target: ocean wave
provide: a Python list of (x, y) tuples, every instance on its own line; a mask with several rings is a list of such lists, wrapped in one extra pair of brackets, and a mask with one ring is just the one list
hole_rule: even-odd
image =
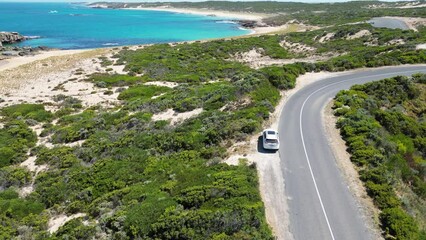
[(51, 10), (51, 11), (48, 12), (50, 13), (57, 13), (59, 12), (55, 10)]
[(106, 43), (101, 45), (105, 46), (115, 46), (120, 44), (118, 43)]
[(39, 39), (42, 37), (40, 36), (24, 36), (27, 40), (35, 39)]
[(219, 20), (221, 21), (216, 21), (216, 23), (231, 24), (239, 24), (237, 22), (226, 20)]

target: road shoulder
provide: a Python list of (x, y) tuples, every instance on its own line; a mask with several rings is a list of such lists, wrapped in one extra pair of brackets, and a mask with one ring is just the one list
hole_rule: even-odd
[(322, 110), (322, 122), (325, 134), (329, 145), (335, 157), (336, 163), (351, 193), (354, 197), (361, 211), (363, 218), (365, 219), (366, 225), (369, 228), (375, 239), (383, 239), (380, 233), (378, 215), (379, 217), (380, 210), (374, 205), (373, 200), (369, 197), (363, 184), (359, 177), (359, 175), (355, 165), (350, 160), (350, 155), (346, 150), (345, 141), (341, 138), (339, 129), (336, 127), (337, 117), (334, 116), (332, 108), (333, 104), (332, 99)]

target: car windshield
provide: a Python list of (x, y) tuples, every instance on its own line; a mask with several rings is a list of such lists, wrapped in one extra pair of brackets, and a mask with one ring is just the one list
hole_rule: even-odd
[(266, 139), (266, 143), (278, 143), (278, 140), (276, 139)]
[(277, 133), (274, 131), (268, 131), (268, 134), (275, 135)]

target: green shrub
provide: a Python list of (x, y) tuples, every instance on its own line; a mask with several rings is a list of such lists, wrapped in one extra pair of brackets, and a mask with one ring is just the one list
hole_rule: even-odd
[(32, 119), (41, 122), (46, 121), (50, 121), (52, 117), (51, 113), (45, 110), (44, 105), (40, 104), (18, 104), (16, 105), (9, 106), (1, 109), (1, 114), (9, 118), (11, 118), (15, 119), (18, 117), (22, 117), (28, 119)]
[(119, 100), (125, 100), (130, 101), (135, 99), (148, 100), (157, 95), (168, 92), (171, 88), (166, 87), (147, 85), (140, 85), (136, 86), (133, 86), (121, 92), (118, 97)]
[(403, 240), (405, 239), (409, 240), (414, 239), (419, 239), (419, 231), (417, 225), (413, 224), (414, 219), (402, 210), (399, 208), (388, 208), (384, 209), (380, 215), (380, 219), (384, 229), (386, 230), (386, 239), (399, 239)]

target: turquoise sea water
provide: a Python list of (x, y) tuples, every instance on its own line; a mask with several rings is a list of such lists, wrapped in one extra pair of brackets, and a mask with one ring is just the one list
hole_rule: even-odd
[(15, 31), (27, 36), (37, 36), (41, 38), (26, 41), (18, 44), (20, 46), (46, 46), (54, 48), (69, 49), (94, 48), (98, 47), (155, 43), (195, 40), (235, 36), (247, 34), (248, 30), (239, 29), (238, 25), (217, 17), (154, 11), (110, 9), (94, 9), (81, 5), (66, 3), (16, 3), (0, 2), (0, 31)]

